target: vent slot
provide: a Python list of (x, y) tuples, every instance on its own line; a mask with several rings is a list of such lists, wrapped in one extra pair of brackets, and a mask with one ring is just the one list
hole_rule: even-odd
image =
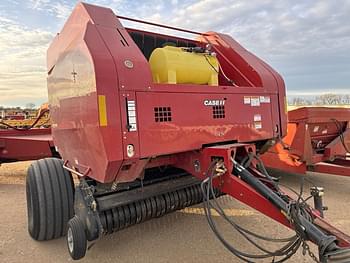
[(169, 107), (156, 107), (154, 108), (155, 122), (170, 122), (172, 121), (172, 117), (171, 108)]
[(124, 43), (122, 42), (126, 42), (125, 43), (128, 47), (129, 45), (125, 38), (119, 29), (117, 27), (117, 30), (122, 38), (124, 40), (122, 41), (121, 41), (125, 47)]
[(214, 119), (218, 119), (225, 118), (225, 107), (224, 105), (221, 105), (217, 106), (213, 106), (213, 117)]

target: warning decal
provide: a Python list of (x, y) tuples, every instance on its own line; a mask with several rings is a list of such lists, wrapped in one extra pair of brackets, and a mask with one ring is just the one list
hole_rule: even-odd
[(244, 96), (244, 104), (249, 105), (253, 107), (257, 107), (261, 105), (260, 104), (266, 103), (266, 104), (271, 102), (271, 100), (270, 96)]
[(256, 107), (260, 106), (260, 100), (258, 96), (254, 97), (256, 96), (252, 97), (251, 98), (251, 103), (250, 103), (252, 107)]

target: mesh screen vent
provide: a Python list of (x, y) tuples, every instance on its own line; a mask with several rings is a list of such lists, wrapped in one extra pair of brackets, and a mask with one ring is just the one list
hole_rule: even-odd
[(225, 109), (224, 105), (219, 105), (221, 106), (213, 106), (213, 118), (216, 119), (225, 118)]
[(171, 108), (169, 107), (156, 107), (154, 108), (155, 120), (157, 122), (170, 122), (172, 121)]

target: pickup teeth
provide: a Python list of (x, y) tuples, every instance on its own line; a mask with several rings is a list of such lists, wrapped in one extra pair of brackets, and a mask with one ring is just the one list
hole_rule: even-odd
[[(154, 196), (146, 199), (123, 205), (104, 211), (100, 212), (100, 217), (103, 228), (105, 230), (105, 234), (109, 234), (123, 229), (130, 226), (143, 222), (152, 218), (160, 217), (171, 212), (185, 208), (202, 202), (203, 198), (200, 185), (199, 184), (166, 193)], [(216, 191), (216, 196), (220, 195), (219, 191)]]

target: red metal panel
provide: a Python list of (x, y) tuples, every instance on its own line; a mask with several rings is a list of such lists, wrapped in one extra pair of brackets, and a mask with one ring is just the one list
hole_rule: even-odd
[(51, 129), (32, 129), (27, 131), (5, 130), (0, 130), (0, 163), (3, 162), (16, 160), (20, 161), (29, 160), (33, 160), (52, 156), (51, 148), (53, 147), (51, 133)]
[[(90, 167), (92, 171), (89, 175), (100, 181), (111, 181), (115, 177), (123, 158), (122, 150), (120, 146), (122, 137), (121, 130), (117, 75), (114, 62), (109, 50), (94, 23), (105, 17), (105, 21), (110, 21), (110, 26), (115, 27), (116, 19), (109, 9), (99, 8), (94, 11), (86, 12), (87, 5), (79, 3), (62, 31), (48, 50), (48, 64), (52, 63), (48, 80), (49, 98), (54, 140), (62, 157), (77, 168)], [(98, 99), (99, 95), (105, 96), (106, 100), (108, 127), (99, 126), (99, 110)]]
[[(151, 156), (181, 152), (202, 148), (203, 144), (227, 141), (232, 141), (245, 142), (273, 138), (273, 129), (271, 117), (271, 108), (270, 104), (262, 104), (258, 107), (252, 107), (244, 104), (244, 96), (240, 94), (195, 94), (188, 93), (138, 92), (137, 97), (138, 118), (140, 142), (141, 157)], [(207, 106), (203, 103), (208, 100), (221, 100), (225, 102), (225, 118), (213, 119), (213, 106)], [(171, 112), (172, 120), (167, 122), (156, 122), (154, 108), (158, 107), (171, 107)], [(255, 129), (254, 117), (258, 115), (261, 120), (261, 129)]]
[(333, 122), (330, 120), (335, 119), (339, 121), (348, 121), (350, 118), (350, 109), (344, 108), (338, 108), (318, 107), (301, 107), (303, 108), (296, 109), (289, 112), (288, 111), (288, 116), (289, 122), (300, 122), (301, 120), (305, 120), (309, 123), (316, 122)]
[[(217, 46), (214, 45), (215, 50), (224, 55), (232, 62), (237, 60), (237, 59), (243, 63), (240, 68), (243, 74), (250, 77), (255, 86), (262, 86), (267, 91), (272, 91), (277, 92), (279, 104), (279, 126), (281, 133), (281, 137), (285, 137), (287, 130), (287, 114), (286, 97), (284, 81), (280, 75), (266, 63), (245, 49), (230, 36), (223, 34), (212, 33), (212, 36), (206, 36), (205, 39), (209, 39), (210, 42), (222, 44)], [(226, 70), (224, 69), (225, 72), (231, 72), (230, 68)], [(258, 75), (254, 74), (258, 72)]]
[(332, 163), (328, 163), (324, 162), (317, 163), (312, 167), (312, 171), (322, 173), (332, 174), (337, 175), (346, 176), (350, 176), (350, 160), (344, 161), (346, 160), (342, 160), (342, 162), (338, 162), (341, 160), (337, 160)]

